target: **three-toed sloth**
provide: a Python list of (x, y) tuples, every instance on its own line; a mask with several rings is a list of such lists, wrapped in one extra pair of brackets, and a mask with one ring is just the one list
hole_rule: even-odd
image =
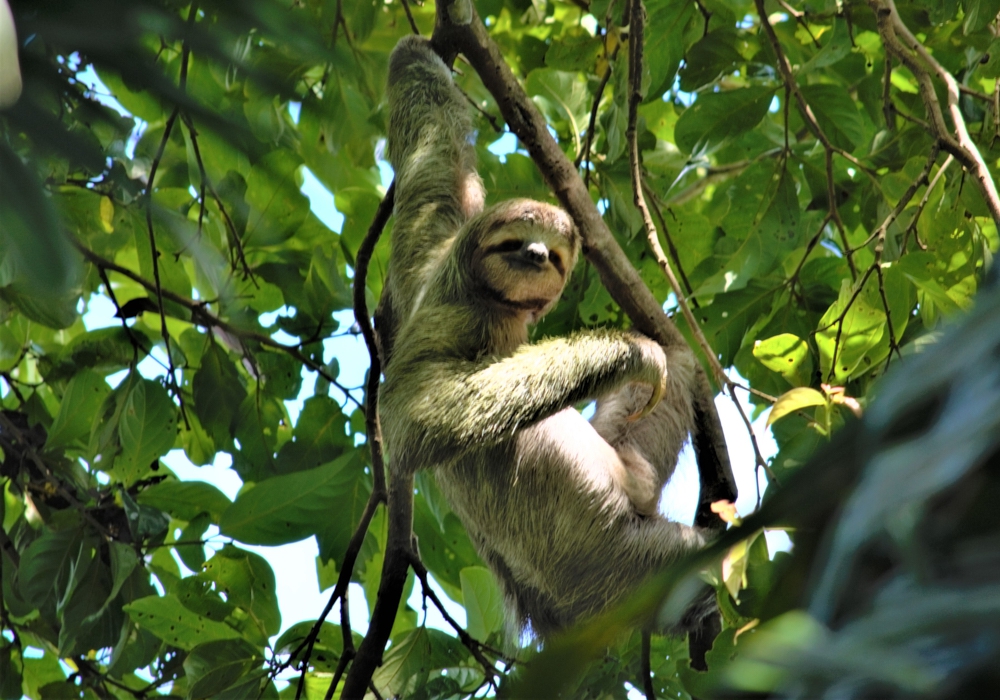
[[(475, 168), (471, 121), (464, 101), (447, 68), (425, 39), (412, 36), (402, 39), (390, 58), (388, 82), (389, 123), (388, 152), (396, 177), (395, 219), (388, 280), (379, 311), (382, 349), (387, 362), (379, 412), (391, 472), (433, 468), (437, 482), (496, 578), (517, 621), (543, 636), (606, 609), (650, 574), (704, 543), (703, 531), (662, 517), (657, 511), (659, 495), (693, 426), (692, 391), (696, 361), (687, 347), (664, 347), (636, 333), (595, 329), (529, 344), (527, 329), (557, 302), (577, 259), (581, 241), (570, 217), (558, 207), (523, 199), (507, 201), (484, 210), (484, 188)], [(594, 420), (585, 420), (573, 404), (596, 397)]]

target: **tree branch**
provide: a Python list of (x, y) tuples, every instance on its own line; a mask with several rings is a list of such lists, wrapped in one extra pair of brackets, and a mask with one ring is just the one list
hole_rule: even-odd
[[(978, 149), (969, 135), (959, 105), (959, 88), (956, 80), (926, 49), (914, 36), (902, 21), (892, 0), (869, 0), (869, 4), (876, 16), (878, 32), (887, 50), (897, 56), (916, 78), (928, 118), (930, 131), (940, 142), (941, 148), (953, 156), (973, 177), (996, 225), (1000, 228), (1000, 199), (992, 176)], [(932, 73), (946, 84), (948, 99), (948, 111), (954, 126), (954, 134), (947, 124), (931, 78)]]

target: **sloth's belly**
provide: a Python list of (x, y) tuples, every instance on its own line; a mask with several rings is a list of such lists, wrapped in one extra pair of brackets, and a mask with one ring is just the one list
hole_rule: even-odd
[(518, 433), (513, 439), (493, 448), (473, 452), (451, 465), (436, 470), (438, 483), (475, 542), (505, 560), (518, 577), (544, 589), (549, 567), (581, 566), (580, 552), (594, 552), (596, 556), (606, 556), (600, 543), (607, 539), (610, 532), (628, 526), (637, 516), (621, 486), (623, 465), (616, 452), (576, 410), (570, 407)]

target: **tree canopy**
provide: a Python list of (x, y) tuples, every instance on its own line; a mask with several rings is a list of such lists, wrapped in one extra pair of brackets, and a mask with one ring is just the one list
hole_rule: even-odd
[[(392, 235), (382, 171), (386, 115), (383, 93), (388, 55), (402, 35), (435, 31), (435, 5), (396, 0), (201, 0), (9, 0), (19, 48), (12, 64), (10, 23), (0, 8), (0, 71), (20, 70), (24, 89), (0, 75), (0, 575), (0, 698), (338, 697), (362, 640), (348, 618), (347, 585), (358, 582), (373, 608), (388, 548), (384, 485), (373, 411), (378, 372), (362, 387), (346, 387), (323, 342), (344, 333), (372, 334), (368, 314), (381, 293)], [(479, 165), (490, 203), (516, 196), (557, 201), (549, 185), (577, 178), (646, 288), (669, 313), (723, 393), (747, 392), (758, 416), (766, 410), (779, 452), (755, 459), (768, 484), (762, 515), (742, 522), (721, 502), (715, 510), (735, 525), (710, 553), (654, 581), (619, 611), (535, 655), (535, 644), (506, 639), (497, 586), (430, 476), (418, 473), (413, 513), (420, 558), (408, 563), (407, 592), (421, 585), (427, 605), (447, 611), (428, 579), (466, 611), (467, 627), (428, 628), (403, 597), (391, 622), (382, 664), (360, 682), (375, 697), (449, 698), (565, 692), (575, 697), (703, 697), (724, 685), (768, 691), (796, 681), (745, 661), (740, 643), (758, 641), (774, 655), (794, 644), (812, 644), (810, 692), (843, 666), (901, 693), (936, 693), (948, 669), (917, 671), (865, 636), (822, 636), (844, 618), (802, 602), (810, 565), (823, 554), (809, 528), (793, 533), (794, 550), (771, 557), (759, 528), (806, 522), (805, 508), (832, 519), (867, 459), (856, 419), (883, 388), (890, 405), (932, 410), (881, 376), (893, 366), (935, 369), (918, 355), (939, 341), (943, 322), (968, 310), (999, 243), (1000, 201), (994, 184), (1000, 150), (1000, 0), (636, 0), (478, 0), (472, 27), (500, 50), (494, 58), (443, 32), (441, 46), (470, 54), (456, 62), (456, 78), (475, 116)], [(691, 669), (685, 640), (635, 631), (698, 568), (717, 586), (723, 626), (704, 673)], [(642, 323), (593, 250), (535, 335)], [(320, 587), (331, 589), (331, 607), (283, 632), (270, 564), (241, 545), (275, 545), (316, 537)], [(198, 466), (227, 455), (244, 486), (234, 502), (208, 483), (180, 480), (159, 460), (175, 448)], [(546, 123), (533, 137), (517, 119), (517, 99), (480, 66), (501, 59)], [(344, 225), (336, 232), (315, 216), (301, 190), (305, 169), (332, 193)], [(855, 498), (853, 543), (866, 541), (884, 522)], [(917, 551), (901, 514), (888, 531), (904, 551)], [(847, 422), (846, 435), (807, 474), (803, 466)], [(115, 316), (88, 327), (88, 311), (107, 300)], [(491, 145), (510, 131), (522, 140), (501, 155)], [(719, 371), (730, 367), (748, 382), (738, 386)], [(338, 323), (347, 310), (361, 311), (356, 325)], [(556, 172), (554, 155), (577, 167)]]

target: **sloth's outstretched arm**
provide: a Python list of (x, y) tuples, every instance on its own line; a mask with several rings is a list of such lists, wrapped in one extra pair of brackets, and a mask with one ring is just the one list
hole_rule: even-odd
[[(420, 362), (409, 371), (406, 367), (398, 368), (385, 393), (386, 415), (403, 416), (408, 440), (394, 443), (423, 456), (424, 463), (433, 463), (433, 454), (486, 445), (512, 436), (515, 431), (547, 417), (578, 401), (608, 393), (628, 382), (640, 382), (654, 387), (653, 404), (661, 396), (666, 369), (664, 355), (659, 345), (641, 336), (609, 330), (584, 332), (520, 347), (513, 355), (497, 360)], [(406, 406), (389, 406), (403, 396)]]
[(393, 311), (400, 324), (408, 317), (428, 276), (428, 269), (440, 263), (443, 246), (469, 218), (483, 210), (483, 188), (475, 169), (475, 152), (470, 142), (473, 130), (468, 108), (447, 67), (425, 39), (411, 35), (401, 40), (390, 58), (387, 92), (389, 108), (388, 155), (395, 172), (395, 213), (390, 270)]

